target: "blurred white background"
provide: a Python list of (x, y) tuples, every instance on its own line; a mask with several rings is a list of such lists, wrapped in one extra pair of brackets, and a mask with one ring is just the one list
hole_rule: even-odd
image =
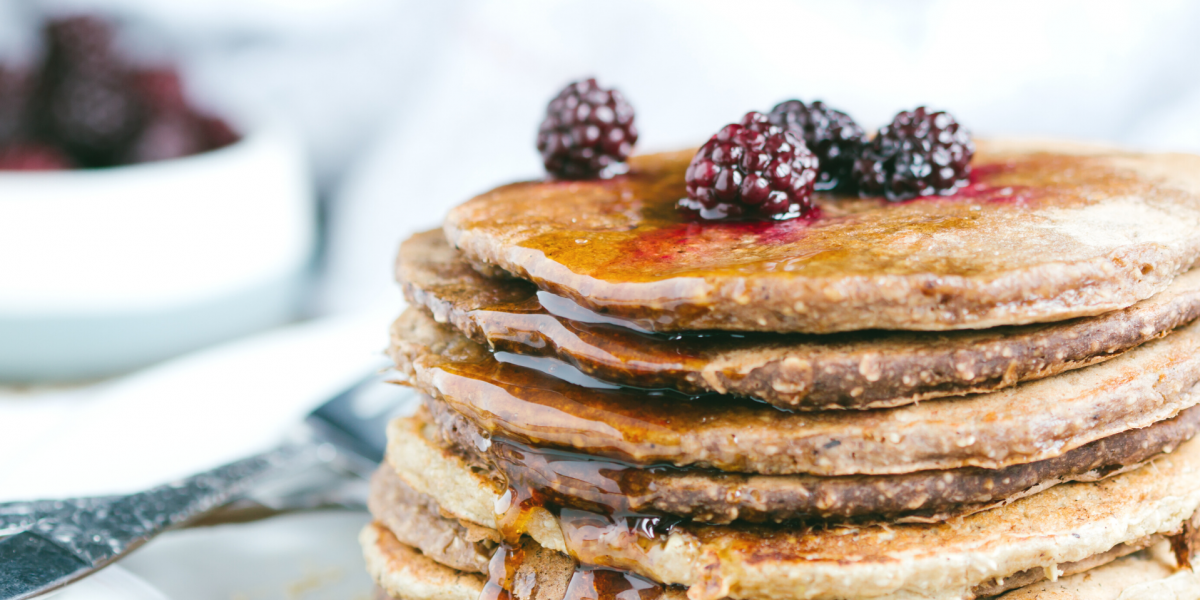
[(0, 45), (8, 54), (21, 53), (21, 20), (38, 11), (98, 9), (122, 19), (132, 49), (168, 47), (180, 56), (194, 92), (208, 104), (248, 107), (282, 116), (301, 131), (325, 202), (327, 234), (320, 289), (313, 310), (337, 312), (398, 301), (390, 277), (391, 254), (406, 233), (436, 225), (447, 207), (499, 183), (540, 174), (532, 139), (546, 102), (568, 81), (591, 74), (624, 91), (636, 108), (643, 151), (696, 144), (749, 109), (766, 109), (785, 98), (824, 99), (873, 129), (897, 112), (923, 103), (950, 111), (979, 135), (1030, 134), (1110, 141), (1146, 149), (1200, 151), (1200, 4), (1186, 0), (953, 2), (946, 0), (757, 1), (681, 0), (618, 0), (605, 3), (495, 0), (421, 2), (410, 0), (89, 0), (28, 2), (5, 0)]
[[(825, 100), (873, 130), (897, 112), (923, 104), (950, 111), (979, 136), (1036, 135), (1107, 141), (1141, 149), (1200, 152), (1200, 3), (1188, 0), (955, 2), (948, 0), (842, 0), (838, 2), (767, 0), (610, 0), (606, 2), (522, 0), (0, 0), (0, 59), (24, 61), (33, 56), (35, 24), (41, 15), (83, 11), (105, 13), (122, 24), (122, 45), (134, 56), (175, 55), (199, 104), (232, 114), (267, 114), (298, 134), (321, 205), (322, 238), (316, 251), (315, 286), (302, 297), (309, 315), (371, 315), (317, 334), (303, 363), (278, 352), (262, 359), (275, 378), (290, 371), (328, 382), (345, 376), (331, 357), (352, 345), (364, 349), (363, 365), (382, 347), (386, 318), (398, 314), (402, 301), (392, 279), (392, 258), (399, 242), (410, 233), (437, 226), (447, 208), (495, 185), (542, 174), (533, 139), (547, 102), (570, 80), (591, 76), (622, 90), (636, 108), (641, 152), (697, 145), (724, 124), (787, 99)], [(190, 418), (205, 402), (193, 394), (149, 413), (141, 407), (118, 460), (94, 465), (89, 479), (56, 479), (52, 461), (67, 461), (71, 451), (55, 441), (88, 429), (77, 414), (115, 414), (136, 382), (157, 381), (164, 391), (196, 378), (226, 377), (225, 418), (237, 419), (239, 384), (257, 376), (234, 368), (240, 355), (217, 352), (226, 371), (181, 370), (174, 380), (159, 381), (173, 366), (132, 380), (38, 393), (0, 389), (0, 422), (18, 424), (6, 457), (36, 442), (55, 451), (0, 458), (0, 496), (34, 495), (92, 491), (69, 483), (102, 481), (113, 490), (135, 487), (216, 462), (263, 443), (322, 394), (298, 390), (290, 397), (259, 393), (251, 399), (270, 427), (236, 428), (181, 451), (158, 434), (139, 439), (136, 432), (178, 428), (180, 439), (193, 439), (209, 421)]]

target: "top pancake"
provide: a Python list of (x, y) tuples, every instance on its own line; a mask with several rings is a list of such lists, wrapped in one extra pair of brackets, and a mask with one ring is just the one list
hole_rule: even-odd
[(1159, 292), (1200, 257), (1200, 156), (1124, 153), (1060, 142), (980, 141), (973, 184), (951, 197), (924, 198), (903, 203), (819, 196), (817, 217), (781, 222), (694, 222), (676, 211), (673, 204), (685, 195), (683, 174), (692, 151), (634, 157), (629, 175), (605, 181), (517, 183), (485, 193), (450, 211), (444, 226), (448, 239), (481, 269), (502, 269), (589, 308), (655, 331), (715, 329), (822, 333), (866, 329), (948, 330), (1055, 321), (1117, 310)]

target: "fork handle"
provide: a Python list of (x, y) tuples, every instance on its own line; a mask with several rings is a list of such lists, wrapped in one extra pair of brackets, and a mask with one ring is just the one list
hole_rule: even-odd
[[(15, 502), (0, 504), (0, 534), (33, 534), (55, 545), (87, 563), (90, 567), (69, 580), (57, 582), (55, 588), (105, 565), (164, 531), (185, 524), (246, 493), (256, 484), (319, 462), (317, 448), (311, 441), (288, 442), (265, 452), (168, 484), (130, 495)], [(6, 576), (0, 563), (0, 581), (4, 581)]]

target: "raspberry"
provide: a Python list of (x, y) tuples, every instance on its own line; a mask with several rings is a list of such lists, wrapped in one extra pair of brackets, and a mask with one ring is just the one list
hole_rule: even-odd
[(160, 113), (173, 112), (189, 112), (190, 109), (186, 101), (182, 83), (178, 73), (174, 69), (164, 68), (137, 71), (131, 75), (132, 83), (140, 96), (144, 105), (152, 112)]
[(201, 116), (199, 119), (199, 125), (205, 144), (205, 150), (212, 150), (224, 147), (233, 144), (241, 139), (231, 126), (220, 118)]
[(685, 175), (688, 198), (679, 201), (680, 208), (706, 219), (749, 218), (782, 220), (794, 218), (807, 213), (813, 206), (811, 198), (818, 169), (818, 160), (795, 133), (770, 123), (767, 116), (757, 112), (750, 112), (745, 115), (740, 123), (725, 126), (700, 149), (692, 160)]
[(807, 105), (798, 100), (789, 100), (776, 105), (768, 116), (772, 123), (795, 133), (819, 159), (819, 172), (814, 186), (817, 191), (843, 190), (853, 186), (852, 172), (854, 163), (866, 141), (866, 135), (863, 129), (847, 114), (829, 107), (819, 100)]
[(199, 122), (189, 113), (168, 111), (152, 115), (141, 133), (133, 143), (123, 162), (130, 163), (145, 163), (187, 156), (203, 152), (207, 146)]
[(608, 177), (625, 171), (624, 164), (638, 138), (638, 133), (634, 123), (634, 110), (619, 91), (601, 89), (593, 78), (569, 84), (549, 104), (537, 137), (537, 147), (542, 156), (546, 170), (557, 177), (572, 179)]
[(899, 201), (915, 197), (937, 194), (948, 195), (968, 183), (971, 170), (970, 164), (975, 148), (970, 133), (959, 125), (952, 115), (945, 112), (928, 112), (923, 106), (911, 111), (901, 112), (868, 143), (854, 166), (854, 174), (861, 196), (884, 195), (888, 200)]
[(55, 148), (47, 145), (29, 142), (22, 143), (18, 142), (0, 148), (0, 171), (40, 171), (69, 169), (71, 166), (68, 158)]
[(147, 110), (146, 124), (134, 142), (125, 158), (125, 162), (140, 163), (171, 159), (203, 152), (208, 146), (201, 123), (187, 104), (179, 76), (173, 69), (154, 70), (145, 70), (134, 73), (132, 80), (143, 105)]

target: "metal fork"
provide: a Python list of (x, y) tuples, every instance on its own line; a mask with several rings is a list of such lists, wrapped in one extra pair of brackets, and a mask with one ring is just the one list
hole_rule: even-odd
[(229, 502), (244, 497), (267, 484), (280, 482), (319, 465), (329, 465), (340, 471), (366, 476), (382, 461), (385, 444), (385, 421), (415, 404), (415, 395), (406, 388), (385, 383), (381, 375), (373, 375), (320, 406), (307, 416), (288, 441), (268, 451), (172, 483), (130, 495), (0, 503), (0, 600), (28, 599), (67, 585), (111, 564), (164, 531), (191, 523)]

